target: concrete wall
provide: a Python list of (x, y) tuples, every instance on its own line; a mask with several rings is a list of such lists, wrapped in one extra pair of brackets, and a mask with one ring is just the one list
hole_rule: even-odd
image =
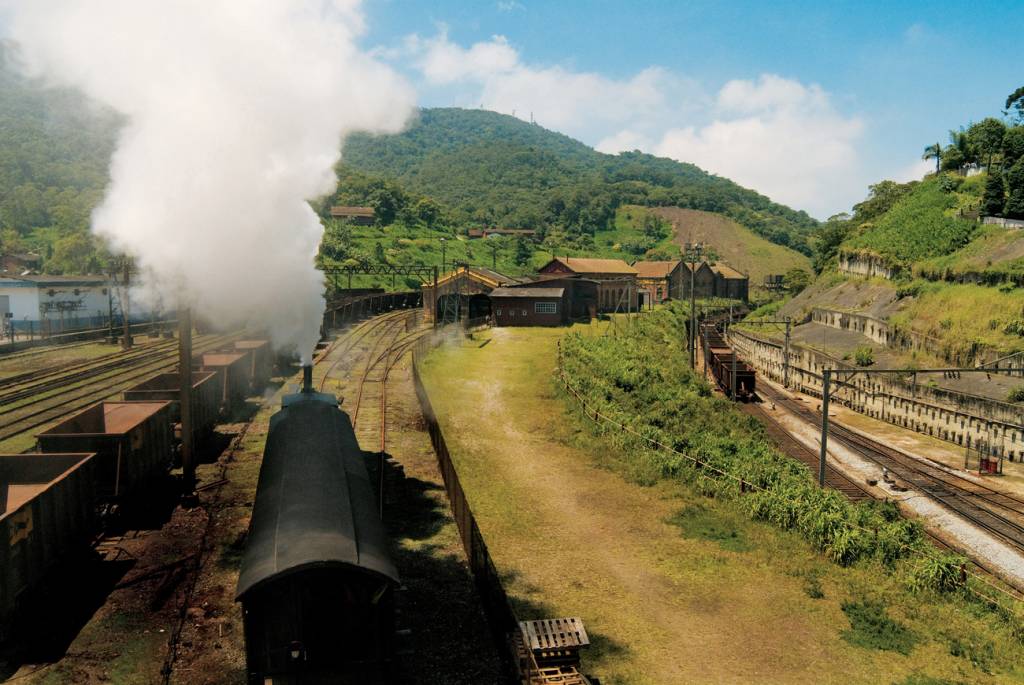
[(899, 268), (886, 264), (883, 258), (851, 253), (839, 253), (838, 270), (849, 274), (871, 277), (878, 277), (890, 280), (896, 279), (900, 272)]
[[(1024, 408), (1011, 404), (922, 385), (912, 387), (907, 383), (868, 376), (855, 376), (850, 383), (836, 383), (830, 399), (866, 415), (965, 447), (975, 446), (982, 441), (991, 441), (996, 453), (1012, 461), (1024, 459)], [(823, 353), (795, 344), (790, 345), (790, 372), (791, 386), (818, 397), (822, 394), (822, 369), (853, 368)], [(783, 381), (783, 345), (734, 329), (729, 334), (731, 344), (758, 372), (779, 383)]]
[(1000, 226), (1006, 228), (1015, 228), (1017, 229), (1024, 228), (1024, 220), (1014, 219), (1010, 219), (999, 217), (989, 217), (991, 216), (982, 218), (983, 224)]

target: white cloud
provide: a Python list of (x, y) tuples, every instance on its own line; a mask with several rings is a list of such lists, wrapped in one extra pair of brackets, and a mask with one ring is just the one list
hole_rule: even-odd
[(667, 130), (652, 150), (656, 154), (693, 163), (759, 191), (777, 201), (806, 210), (817, 216), (824, 216), (849, 206), (863, 196), (864, 187), (857, 147), (865, 126), (858, 117), (844, 116), (835, 109), (828, 94), (817, 86), (805, 86), (796, 81), (773, 75), (764, 75), (756, 81), (737, 80), (728, 82), (719, 92), (710, 122), (700, 126), (686, 126)]
[(905, 183), (911, 181), (921, 180), (927, 173), (935, 172), (935, 162), (932, 160), (919, 159), (899, 170), (892, 176), (891, 180), (901, 183)]
[[(649, 67), (627, 78), (616, 79), (594, 72), (577, 71), (560, 65), (535, 66), (525, 63), (516, 49), (502, 35), (464, 47), (450, 41), (443, 26), (438, 35), (429, 39), (411, 35), (404, 42), (403, 51), (423, 77), (427, 87), (447, 89), (455, 105), (485, 108), (515, 115), (529, 121), (531, 114), (539, 124), (592, 142), (629, 128), (639, 137), (650, 140), (670, 123), (669, 113), (689, 110), (706, 98), (696, 82), (659, 67)], [(383, 53), (392, 60), (397, 57), (392, 53)]]
[(526, 10), (525, 6), (515, 0), (500, 0), (495, 4), (500, 12), (511, 12), (517, 10)]

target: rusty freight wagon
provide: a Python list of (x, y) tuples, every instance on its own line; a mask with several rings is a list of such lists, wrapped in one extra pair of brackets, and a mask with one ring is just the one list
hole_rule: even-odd
[(60, 563), (88, 546), (96, 527), (96, 495), (94, 487), (97, 465), (93, 454), (0, 454), (0, 502), (3, 506), (0, 518), (0, 640), (7, 639), (20, 613), (28, 606), (50, 571)]
[[(192, 424), (193, 445), (197, 445), (211, 433), (218, 419), (223, 395), (222, 379), (216, 372), (193, 372), (191, 394)], [(152, 377), (125, 391), (123, 397), (125, 401), (170, 401), (170, 420), (180, 434), (180, 375), (176, 373), (163, 373)]]
[(141, 490), (145, 484), (164, 474), (170, 465), (172, 452), (172, 428), (170, 420), (170, 402), (101, 402), (90, 407), (36, 436), (41, 450), (46, 453), (95, 452), (97, 465), (96, 487), (99, 497), (104, 500), (117, 499)]
[(242, 404), (249, 391), (251, 376), (251, 352), (219, 352), (202, 354), (198, 359), (199, 370), (203, 372), (214, 372), (218, 374), (221, 380), (222, 388), (221, 402), (227, 411)]
[(241, 340), (234, 343), (235, 350), (242, 353), (248, 352), (250, 356), (250, 376), (252, 388), (257, 391), (261, 391), (270, 379), (273, 365), (272, 348), (268, 340)]

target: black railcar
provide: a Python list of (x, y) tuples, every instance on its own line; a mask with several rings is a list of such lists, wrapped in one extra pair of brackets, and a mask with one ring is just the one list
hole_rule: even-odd
[(284, 397), (283, 407), (271, 420), (236, 597), (243, 607), (247, 660), (248, 682), (270, 685), (373, 683), (385, 681), (394, 649), (394, 591), (399, 581), (389, 553), (389, 542), (378, 512), (376, 498), (348, 415), (339, 409), (334, 396), (314, 393), (308, 380), (302, 392)]
[[(722, 333), (712, 326), (707, 326), (700, 329), (704, 340), (705, 349), (712, 374), (717, 382), (730, 398), (735, 387), (736, 399), (749, 400), (754, 398), (756, 390), (756, 373), (754, 369), (737, 357)], [(732, 377), (734, 373), (736, 377), (734, 382)]]

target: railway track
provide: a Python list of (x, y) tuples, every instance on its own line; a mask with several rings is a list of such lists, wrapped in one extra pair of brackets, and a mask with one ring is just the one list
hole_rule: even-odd
[[(24, 401), (0, 411), (0, 442), (10, 440), (32, 430), (41, 428), (67, 415), (115, 395), (135, 382), (175, 367), (177, 363), (176, 343), (170, 343), (169, 347), (139, 355), (117, 360), (113, 363), (99, 362), (97, 374), (82, 369), (49, 381), (47, 389), (22, 397), (23, 390), (16, 391)], [(210, 351), (239, 338), (237, 334), (229, 334), (196, 341), (193, 348), (194, 354)]]
[(320, 390), (325, 390), (331, 382), (351, 397), (350, 403), (342, 406), (350, 415), (361, 446), (368, 451), (385, 453), (387, 437), (387, 379), (395, 364), (429, 329), (408, 330), (409, 324), (415, 320), (415, 311), (405, 310), (391, 313), (366, 321), (335, 341), (320, 359), (332, 361), (321, 379)]
[[(960, 516), (1009, 544), (1017, 550), (1024, 551), (1024, 500), (988, 487), (947, 471), (936, 464), (921, 460), (877, 442), (835, 423), (830, 423), (830, 439), (886, 469), (894, 476)], [(802, 419), (820, 428), (821, 420), (818, 414), (801, 403), (784, 396), (762, 384), (759, 392), (778, 404), (787, 408)]]
[(97, 359), (73, 361), (34, 372), (30, 372), (0, 379), (0, 389), (10, 388), (4, 392), (0, 392), (0, 408), (24, 398), (37, 395), (62, 386), (69, 377), (78, 380), (97, 376), (106, 371), (127, 367), (177, 348), (177, 340), (169, 340), (135, 348), (131, 350), (119, 352)]
[[(819, 455), (798, 440), (784, 428), (766, 411), (755, 403), (741, 403), (740, 410), (760, 420), (769, 436), (782, 452), (796, 459), (806, 466), (813, 473), (817, 473)], [(834, 466), (826, 464), (825, 486), (838, 491), (854, 502), (873, 498), (867, 490)]]

